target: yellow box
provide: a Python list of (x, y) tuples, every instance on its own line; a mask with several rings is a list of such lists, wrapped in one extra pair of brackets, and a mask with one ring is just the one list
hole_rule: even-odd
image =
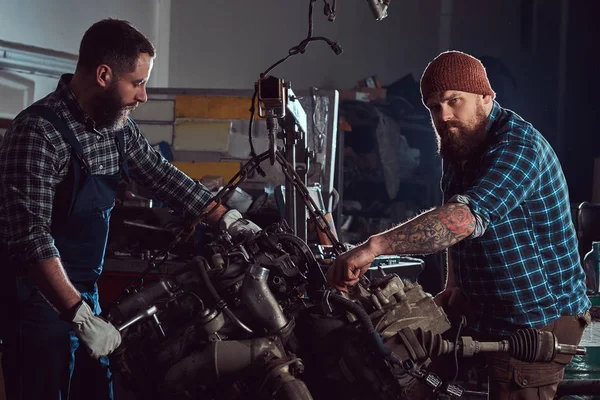
[(177, 118), (195, 118), (214, 119), (237, 120), (249, 120), (250, 115), (251, 97), (225, 96), (211, 96), (189, 95), (177, 95), (175, 103), (175, 114)]
[(240, 162), (224, 161), (222, 162), (173, 162), (174, 165), (193, 179), (201, 179), (205, 176), (221, 176), (224, 182), (227, 182), (240, 171)]
[(216, 152), (227, 152), (229, 148), (229, 140), (231, 125), (231, 121), (210, 121), (199, 119), (177, 119), (175, 126), (175, 131), (173, 143), (175, 150), (197, 151)]

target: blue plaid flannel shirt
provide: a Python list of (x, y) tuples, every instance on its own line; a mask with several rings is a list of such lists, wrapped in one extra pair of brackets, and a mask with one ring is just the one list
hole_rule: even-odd
[(576, 235), (571, 216), (567, 184), (558, 159), (548, 142), (532, 125), (510, 110), (504, 109), (495, 101), (487, 125), (488, 141), (485, 150), (462, 166), (455, 163), (445, 165), (441, 184), (445, 202), (460, 202), (468, 205), (476, 217), (477, 224), (474, 234), (448, 249), (457, 285), (466, 293), (477, 314), (471, 328), (481, 333), (493, 335), (507, 335), (522, 327), (541, 327), (564, 315), (577, 315), (592, 307), (585, 290), (585, 275), (580, 263)]

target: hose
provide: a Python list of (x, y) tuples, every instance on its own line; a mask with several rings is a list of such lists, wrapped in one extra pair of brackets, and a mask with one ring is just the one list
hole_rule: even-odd
[(355, 315), (362, 324), (366, 330), (366, 332), (372, 344), (379, 354), (390, 361), (401, 366), (402, 366), (402, 360), (389, 348), (385, 347), (381, 338), (374, 326), (366, 311), (362, 307), (350, 300), (340, 295), (333, 293), (329, 293), (329, 298), (331, 302), (336, 303), (350, 312)]
[(218, 308), (222, 310), (236, 325), (248, 333), (253, 334), (253, 330), (244, 324), (228, 307), (226, 302), (221, 298), (219, 294), (214, 287), (208, 275), (207, 267), (207, 263), (205, 259), (201, 257), (194, 257), (194, 262), (199, 266), (200, 275), (206, 286), (210, 294), (213, 298)]
[(287, 379), (284, 379), (280, 387), (275, 396), (275, 400), (312, 400), (313, 398), (309, 390), (304, 382), (290, 375), (288, 375)]

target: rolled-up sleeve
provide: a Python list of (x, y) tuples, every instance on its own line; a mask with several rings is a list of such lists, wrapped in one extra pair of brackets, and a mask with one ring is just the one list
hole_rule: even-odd
[(525, 141), (504, 141), (493, 146), (486, 154), (483, 161), (482, 169), (483, 173), (468, 190), (463, 193), (453, 196), (448, 202), (460, 203), (468, 205), (476, 219), (476, 228), (470, 238), (475, 238), (483, 235), (490, 223), (503, 219), (529, 196), (539, 175), (539, 171), (536, 161), (536, 151), (533, 143)]
[(205, 186), (189, 177), (170, 163), (155, 150), (141, 134), (136, 124), (131, 124), (130, 133), (127, 140), (127, 154), (131, 177), (137, 182), (148, 188), (156, 197), (178, 211), (183, 211), (188, 215), (194, 217), (199, 215), (204, 207), (212, 200), (213, 195)]
[(6, 221), (5, 233), (9, 250), (21, 259), (33, 262), (60, 256), (50, 232), (53, 200), (58, 178), (56, 170), (58, 163), (56, 150), (44, 133), (53, 129), (51, 125), (40, 121), (36, 123), (29, 116), (21, 123), (15, 122), (6, 134), (0, 152), (0, 198), (3, 202), (1, 220)]

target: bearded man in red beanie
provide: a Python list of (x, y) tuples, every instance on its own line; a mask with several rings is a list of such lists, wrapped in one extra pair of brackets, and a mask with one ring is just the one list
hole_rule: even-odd
[[(557, 157), (548, 142), (531, 124), (512, 111), (502, 108), (496, 101), (484, 67), (478, 59), (456, 50), (439, 54), (426, 68), (421, 79), (422, 102), (429, 109), (443, 163), (442, 187), (445, 203), (394, 228), (371, 237), (365, 242), (340, 256), (327, 274), (330, 284), (342, 291), (355, 284), (377, 255), (428, 254), (448, 249), (448, 276), (445, 289), (434, 298), (450, 314), (464, 314), (476, 340), (499, 340), (522, 328), (530, 327), (554, 332), (560, 343), (579, 344), (585, 327), (589, 324), (591, 303), (586, 294), (585, 275), (579, 260), (576, 234), (571, 218), (567, 184)], [(491, 399), (552, 399), (570, 356), (558, 355), (552, 363), (530, 363), (518, 361), (505, 353), (492, 353), (487, 358)]]

